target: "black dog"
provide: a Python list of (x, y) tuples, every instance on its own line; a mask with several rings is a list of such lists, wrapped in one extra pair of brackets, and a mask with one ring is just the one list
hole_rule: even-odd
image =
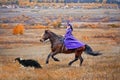
[(19, 63), (25, 67), (30, 67), (39, 68), (43, 68), (41, 66), (37, 61), (29, 59), (25, 60), (22, 60), (22, 59), (18, 57), (19, 58), (15, 58), (15, 62), (17, 60)]

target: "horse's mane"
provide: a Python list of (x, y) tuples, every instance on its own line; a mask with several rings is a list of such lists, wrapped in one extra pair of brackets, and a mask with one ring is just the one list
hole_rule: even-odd
[(49, 30), (46, 30), (47, 33), (48, 31), (48, 33), (53, 35), (54, 37), (58, 37), (59, 38), (63, 36), (59, 35), (58, 35), (53, 32)]
[(58, 35), (53, 32), (49, 30), (45, 30), (46, 32), (52, 35), (52, 37), (56, 38), (57, 39), (61, 41), (59, 42), (63, 42), (64, 37), (62, 35)]
[(59, 36), (53, 32), (49, 30), (46, 31), (56, 36)]

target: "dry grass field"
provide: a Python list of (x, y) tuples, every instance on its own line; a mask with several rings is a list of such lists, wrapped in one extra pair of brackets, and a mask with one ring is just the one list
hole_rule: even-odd
[[(77, 12), (73, 12), (69, 14), (65, 13), (61, 15), (64, 23), (64, 21), (63, 16), (68, 14), (69, 15), (71, 14), (73, 22), (74, 28), (73, 35), (79, 40), (84, 42), (92, 47), (94, 51), (99, 51), (103, 54), (99, 56), (91, 56), (84, 53), (82, 55), (84, 59), (83, 65), (79, 67), (79, 61), (75, 62), (72, 66), (68, 66), (69, 61), (71, 61), (74, 57), (74, 53), (72, 54), (59, 54), (55, 56), (59, 59), (60, 59), (60, 62), (57, 62), (53, 61), (50, 57), (50, 62), (47, 66), (45, 63), (46, 58), (50, 51), (50, 44), (49, 42), (43, 43), (40, 42), (40, 36), (44, 31), (45, 30), (43, 24), (33, 25), (24, 24), (24, 32), (20, 35), (13, 35), (13, 29), (16, 24), (11, 22), (6, 24), (7, 23), (1, 23), (0, 26), (0, 80), (119, 80), (120, 76), (120, 27), (119, 20), (116, 18), (120, 17), (118, 14), (120, 12), (115, 10), (116, 12), (109, 13), (109, 17), (113, 15), (118, 21), (114, 22), (110, 22), (108, 21), (112, 18), (99, 22), (83, 22), (81, 23), (77, 22), (76, 18), (78, 15), (72, 16), (75, 14), (79, 14)], [(43, 68), (42, 69), (38, 69), (28, 68), (23, 67), (14, 60), (17, 57), (21, 57), (25, 59), (32, 59), (36, 60), (40, 63)], [(62, 27), (60, 28), (47, 27), (47, 29), (48, 29), (56, 33), (56, 34), (63, 35), (65, 34), (65, 28)], [(86, 20), (91, 19), (92, 13), (91, 13), (90, 17), (88, 16), (87, 18), (88, 13), (84, 14), (80, 19), (82, 20)], [(97, 14), (93, 17), (100, 16), (98, 12), (93, 11), (94, 14)], [(48, 19), (54, 18), (57, 16), (53, 17), (53, 16), (50, 17), (46, 14), (44, 15), (49, 17)], [(28, 15), (30, 14), (25, 14), (28, 13), (24, 11), (24, 15)], [(39, 14), (41, 13), (40, 18), (43, 15), (41, 11)], [(2, 14), (0, 15), (6, 16), (8, 15), (0, 13)], [(86, 13), (82, 9), (82, 13)], [(53, 15), (53, 13), (50, 13), (50, 15)], [(34, 14), (33, 12), (29, 15)], [(56, 12), (55, 12), (56, 15), (58, 13)], [(3, 21), (7, 19), (7, 18), (3, 20)], [(90, 10), (87, 11), (90, 12)]]
[[(26, 32), (24, 35), (12, 36), (11, 37), (11, 33), (5, 36), (6, 33), (3, 35), (6, 37), (0, 37), (4, 40), (1, 41), (0, 58), (0, 76), (1, 80), (119, 80), (120, 70), (120, 62), (119, 64), (120, 58), (120, 49), (119, 45), (120, 41), (118, 34), (119, 33), (117, 29), (104, 30), (102, 29), (75, 29), (73, 33), (78, 39), (83, 41), (90, 45), (93, 49), (97, 51), (101, 51), (103, 54), (99, 56), (95, 57), (89, 55), (83, 54), (84, 61), (82, 66), (79, 66), (79, 61), (78, 61), (71, 66), (72, 67), (68, 66), (68, 62), (74, 58), (74, 54), (70, 54), (66, 55), (67, 54), (60, 54), (56, 56), (60, 59), (60, 62), (54, 62), (51, 58), (50, 60), (50, 64), (46, 65), (45, 62), (47, 56), (50, 50), (50, 44), (49, 42), (45, 43), (41, 43), (40, 44), (38, 35), (45, 31), (43, 30), (45, 29), (35, 29), (33, 30), (26, 30)], [(13, 62), (16, 57), (21, 57), (27, 59), (34, 59), (36, 60), (42, 65), (43, 69), (24, 68), (20, 66), (17, 62)], [(65, 29), (49, 29), (58, 34), (63, 34), (65, 33)], [(86, 36), (88, 37), (87, 41), (85, 37)], [(112, 34), (111, 36), (108, 34)], [(6, 30), (9, 31), (10, 33), (10, 30)], [(112, 36), (113, 34), (113, 38)]]

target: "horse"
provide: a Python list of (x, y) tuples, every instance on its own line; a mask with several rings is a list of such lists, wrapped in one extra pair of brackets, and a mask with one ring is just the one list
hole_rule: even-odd
[(51, 51), (48, 55), (46, 60), (46, 64), (50, 63), (49, 62), (49, 59), (51, 56), (54, 61), (59, 61), (59, 59), (54, 56), (58, 54), (58, 53), (62, 53), (66, 54), (75, 53), (75, 58), (71, 61), (70, 61), (68, 65), (70, 66), (76, 61), (79, 59), (80, 61), (80, 67), (82, 65), (83, 61), (83, 59), (81, 55), (83, 51), (88, 54), (92, 55), (93, 56), (97, 56), (102, 54), (98, 52), (94, 52), (90, 46), (86, 44), (84, 46), (74, 49), (67, 49), (64, 44), (64, 37), (62, 35), (58, 35), (49, 30), (45, 30), (43, 34), (42, 36), (41, 34), (40, 42), (43, 42), (49, 39), (51, 44)]

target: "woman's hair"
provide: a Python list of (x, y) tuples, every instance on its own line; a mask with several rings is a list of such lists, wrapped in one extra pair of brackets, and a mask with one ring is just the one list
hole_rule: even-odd
[(69, 25), (73, 32), (73, 28), (71, 24), (68, 24), (68, 27)]
[(69, 22), (71, 21), (67, 21), (67, 25), (71, 27), (70, 28), (72, 29), (73, 32), (73, 28), (71, 24)]

